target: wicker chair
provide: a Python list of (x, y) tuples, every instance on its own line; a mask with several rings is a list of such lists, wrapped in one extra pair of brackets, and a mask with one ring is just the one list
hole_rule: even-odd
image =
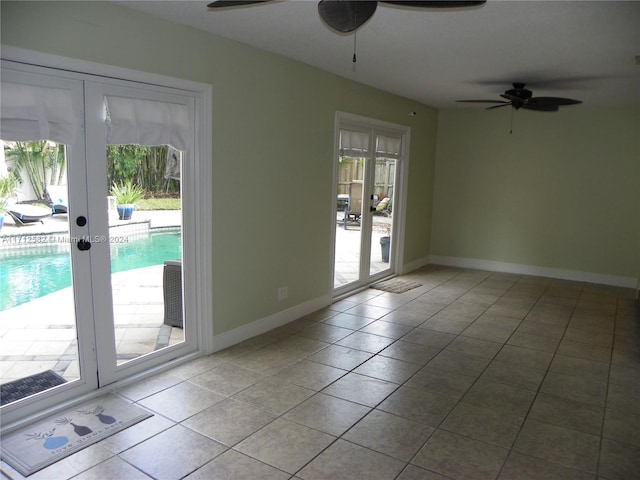
[(183, 313), (182, 290), (182, 265), (180, 260), (164, 261), (163, 280), (164, 306), (164, 324), (169, 326), (183, 328)]

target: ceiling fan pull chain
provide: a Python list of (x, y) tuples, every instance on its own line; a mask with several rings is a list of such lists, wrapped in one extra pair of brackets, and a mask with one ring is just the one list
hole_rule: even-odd
[(352, 62), (355, 64), (357, 61), (356, 52), (356, 48), (357, 42), (356, 44), (357, 38), (357, 31), (354, 31), (354, 41), (353, 52), (354, 50)]
[(510, 127), (510, 134), (514, 133), (513, 132), (513, 126), (514, 110), (516, 110), (512, 108), (509, 110), (511, 110)]

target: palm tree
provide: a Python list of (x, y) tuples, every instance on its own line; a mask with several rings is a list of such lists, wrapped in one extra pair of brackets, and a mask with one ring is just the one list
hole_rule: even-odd
[(57, 185), (64, 180), (65, 174), (66, 159), (64, 146), (44, 140), (33, 142), (15, 142), (13, 147), (7, 150), (7, 159), (14, 162), (14, 171), (19, 175), (25, 173), (34, 192), (37, 200), (47, 201), (45, 190), (47, 185)]

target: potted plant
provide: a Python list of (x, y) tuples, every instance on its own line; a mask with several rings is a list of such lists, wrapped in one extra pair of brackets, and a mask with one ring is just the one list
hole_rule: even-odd
[(131, 219), (135, 206), (135, 202), (143, 198), (144, 192), (142, 188), (131, 181), (128, 181), (121, 184), (112, 183), (111, 194), (116, 200), (118, 214), (120, 220), (127, 220)]

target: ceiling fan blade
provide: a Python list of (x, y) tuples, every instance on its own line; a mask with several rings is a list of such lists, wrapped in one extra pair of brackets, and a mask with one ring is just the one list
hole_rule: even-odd
[(554, 106), (571, 105), (578, 104), (582, 103), (582, 101), (566, 98), (558, 97), (536, 97), (529, 99), (528, 105), (547, 106)]
[(515, 95), (507, 94), (509, 93), (503, 93), (505, 94), (500, 94), (501, 97), (507, 99), (511, 101), (522, 101), (523, 99)]
[(510, 102), (507, 102), (499, 100), (456, 100), (456, 102), (467, 103), (492, 103), (507, 104)]
[(539, 105), (533, 104), (527, 103), (529, 104), (525, 104), (521, 105), (522, 108), (530, 110), (539, 111), (550, 112), (554, 112), (559, 110), (559, 107), (556, 105)]
[(491, 107), (486, 108), (486, 110), (494, 109), (506, 106), (513, 106), (510, 102), (506, 102), (500, 105), (496, 105)]
[(342, 33), (348, 33), (354, 31), (366, 22), (374, 13), (377, 7), (377, 1), (351, 1), (321, 0), (318, 5), (318, 12), (323, 21), (331, 28)]
[(217, 0), (207, 5), (208, 8), (219, 8), (236, 7), (255, 4), (264, 3), (272, 0)]
[(380, 1), (380, 3), (390, 4), (400, 6), (419, 8), (458, 8), (476, 6), (486, 3), (486, 0), (445, 0), (423, 1), (397, 1), (389, 0), (387, 1)]

